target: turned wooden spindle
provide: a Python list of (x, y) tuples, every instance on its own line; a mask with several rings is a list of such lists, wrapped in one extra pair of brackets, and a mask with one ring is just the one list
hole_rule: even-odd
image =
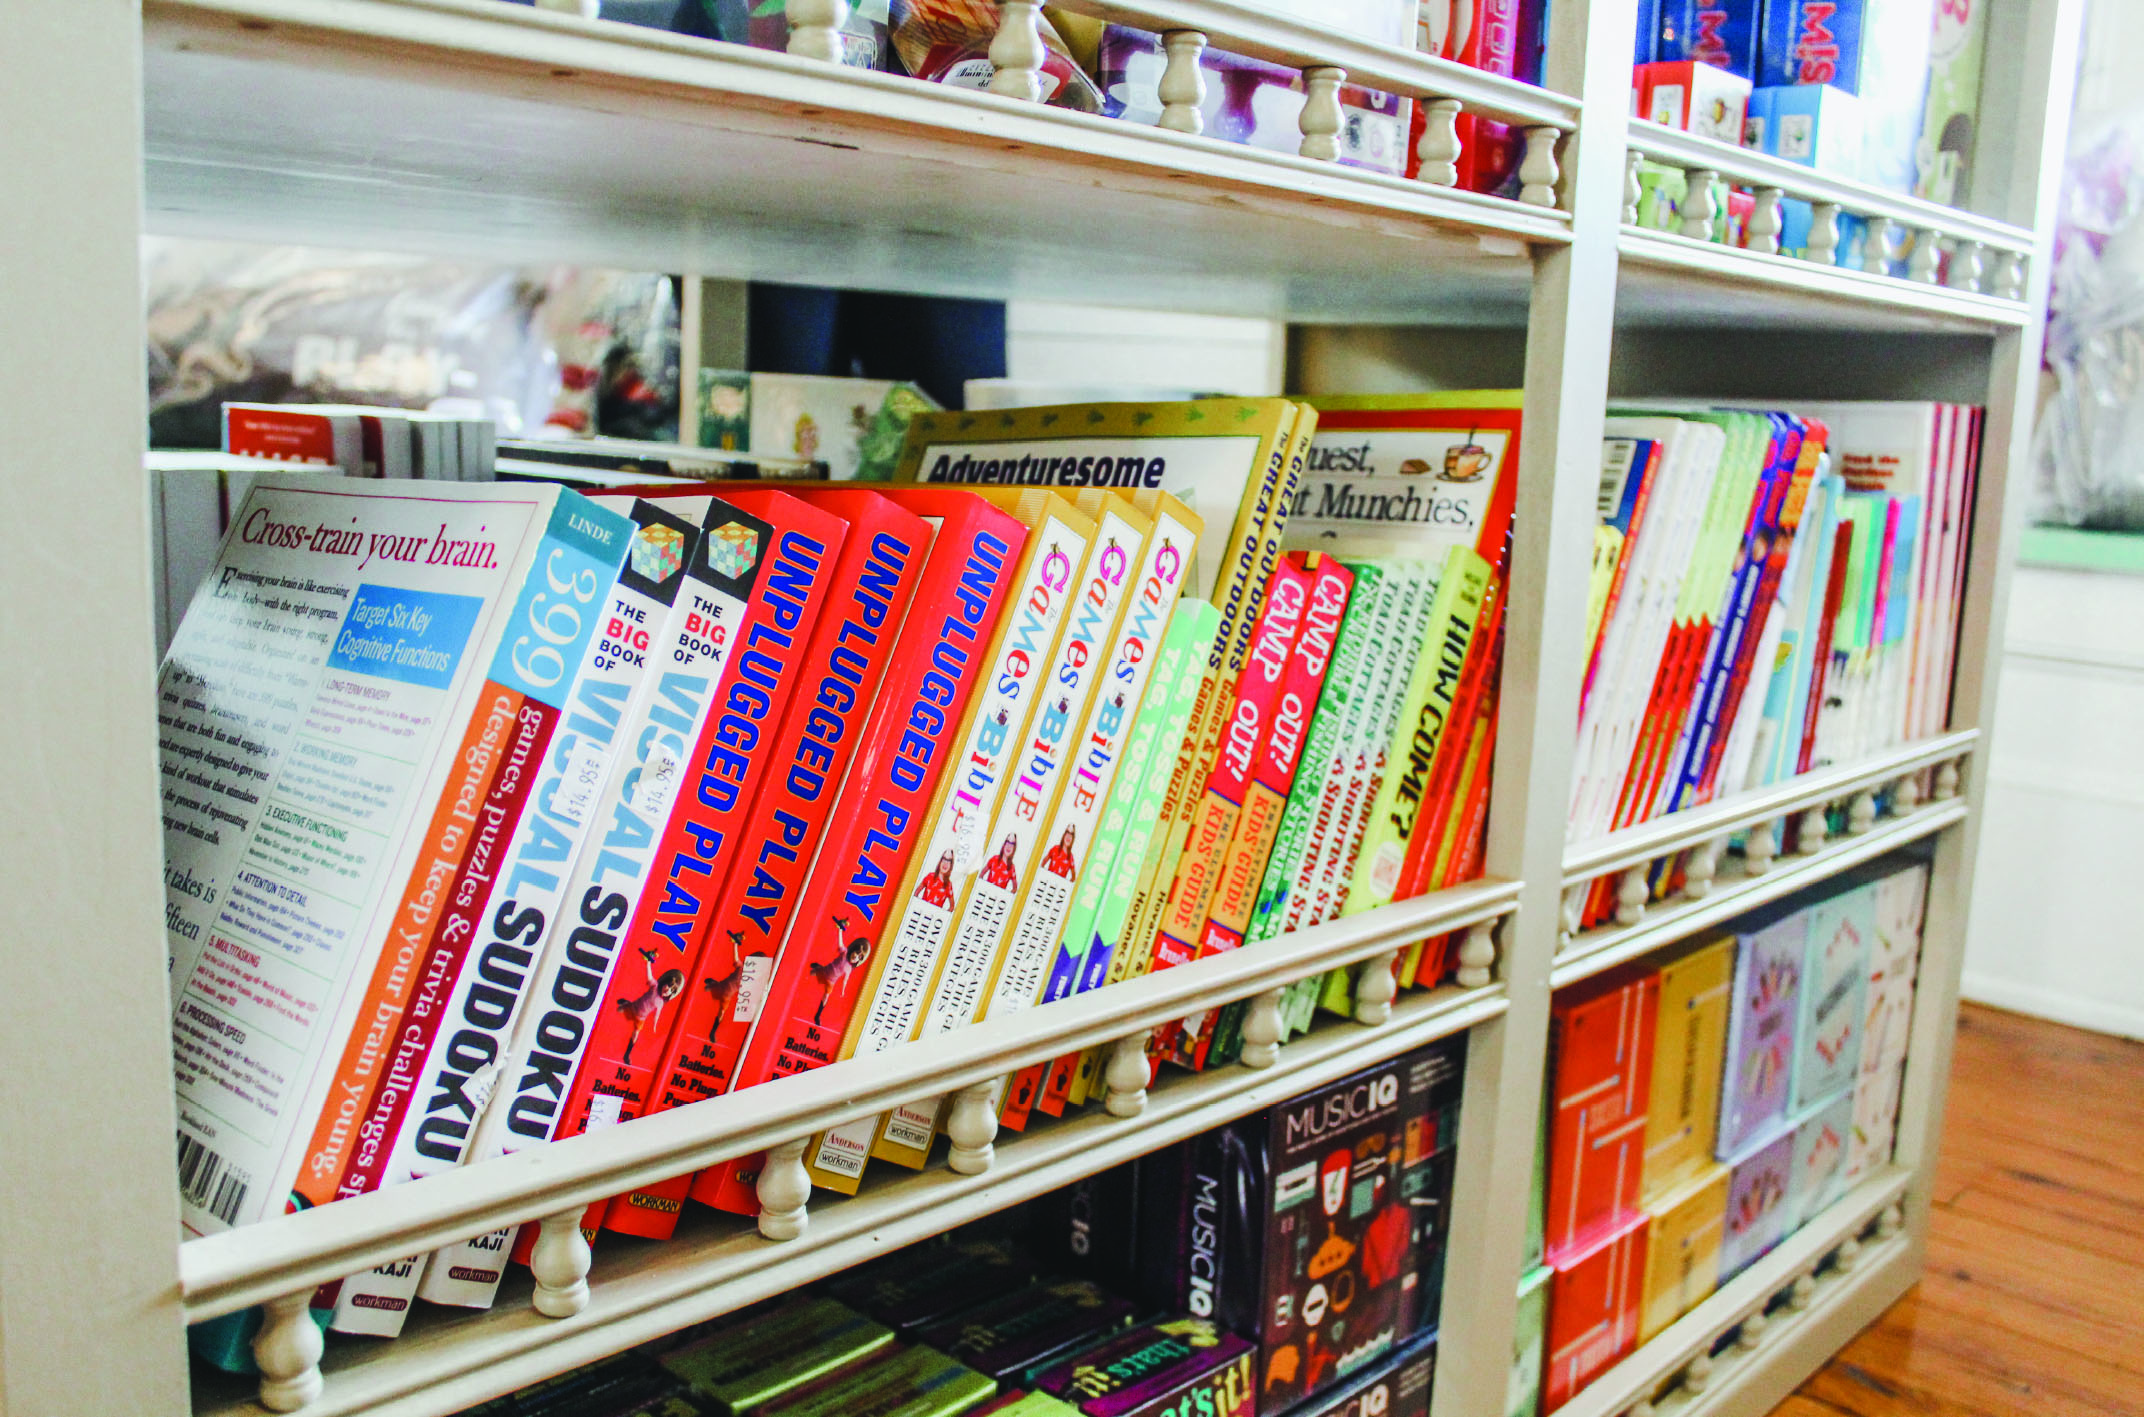
[(966, 1175), (981, 1175), (989, 1169), (994, 1159), (994, 1142), (998, 1127), (1000, 1086), (997, 1080), (986, 1080), (955, 1092), (948, 1110), (946, 1130), (951, 1146), (948, 1163), (953, 1172)]
[(1131, 1118), (1140, 1115), (1147, 1103), (1147, 1089), (1153, 1077), (1146, 1051), (1149, 1033), (1142, 1031), (1118, 1040), (1112, 1047), (1104, 1072), (1106, 1110), (1114, 1117)]
[(1518, 199), (1523, 204), (1552, 208), (1558, 204), (1557, 187), (1561, 175), (1556, 149), (1563, 135), (1553, 126), (1531, 126), (1524, 130), (1525, 147), (1518, 173), (1521, 183)]
[(1000, 23), (987, 53), (994, 71), (989, 87), (991, 93), (1028, 102), (1039, 102), (1044, 96), (1045, 86), (1042, 68), (1048, 56), (1041, 32), (1041, 0), (999, 0)]
[(847, 21), (851, 8), (847, 0), (787, 0), (786, 15), (789, 26), (787, 50), (790, 55), (832, 63), (842, 62), (841, 30)]
[(1344, 126), (1345, 116), (1339, 98), (1339, 90), (1345, 78), (1345, 70), (1334, 66), (1312, 66), (1303, 70), (1304, 102), (1299, 119), (1299, 129), (1302, 136), (1299, 151), (1301, 156), (1320, 161), (1337, 161), (1340, 151), (1338, 137)]
[(1355, 985), (1354, 1017), (1357, 1023), (1366, 1026), (1380, 1026), (1389, 1020), (1398, 989), (1394, 971), (1398, 956), (1397, 950), (1383, 952), (1366, 960), (1358, 969)]
[(1755, 191), (1753, 208), (1748, 225), (1747, 249), (1767, 254), (1777, 254), (1780, 249), (1780, 235), (1783, 228), (1780, 207), (1784, 194), (1780, 188), (1762, 187)]
[(1417, 146), (1419, 180), (1432, 185), (1454, 186), (1458, 180), (1457, 162), (1462, 150), (1455, 123), (1463, 108), (1458, 100), (1448, 99), (1423, 100), (1424, 129)]
[(1278, 1061), (1284, 1026), (1282, 1011), (1285, 989), (1275, 988), (1260, 993), (1250, 1000), (1241, 1028), (1242, 1044), (1240, 1060), (1244, 1066), (1259, 1069), (1271, 1067)]
[(1177, 29), (1162, 36), (1166, 65), (1158, 86), (1158, 95), (1163, 105), (1158, 126), (1177, 132), (1196, 134), (1203, 132), (1205, 123), (1202, 107), (1207, 93), (1201, 58), (1208, 42), (1203, 32)]
[(1692, 169), (1687, 174), (1686, 192), (1682, 207), (1681, 234), (1695, 240), (1712, 241), (1715, 221), (1719, 210), (1715, 194), (1717, 173), (1710, 169)]
[(1804, 257), (1815, 264), (1836, 265), (1838, 258), (1839, 234), (1838, 223), (1843, 210), (1836, 204), (1820, 203), (1813, 206), (1811, 229)]
[(766, 1152), (756, 1186), (756, 1194), (761, 1207), (758, 1223), (759, 1234), (768, 1240), (787, 1241), (798, 1239), (809, 1225), (808, 1205), (812, 1188), (810, 1176), (803, 1163), (803, 1156), (809, 1137), (772, 1147)]
[(1460, 946), (1455, 981), (1462, 988), (1483, 988), (1493, 981), (1498, 952), (1495, 937), (1495, 921), (1478, 923), (1469, 929)]
[(592, 1251), (581, 1227), (585, 1208), (578, 1207), (544, 1217), (538, 1224), (538, 1235), (530, 1256), (530, 1269), (536, 1283), (530, 1303), (540, 1314), (552, 1318), (569, 1318), (585, 1309), (590, 1297), (588, 1278), (592, 1264)]
[(301, 1291), (269, 1300), (263, 1306), (263, 1324), (252, 1343), (252, 1352), (260, 1373), (258, 1396), (262, 1406), (272, 1412), (297, 1412), (319, 1398), (325, 1386), (318, 1366), (324, 1352), (324, 1337), (309, 1308), (314, 1289), (310, 1286)]

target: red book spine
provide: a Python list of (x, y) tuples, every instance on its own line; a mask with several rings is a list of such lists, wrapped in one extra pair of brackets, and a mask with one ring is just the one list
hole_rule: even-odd
[[(837, 1054), (869, 963), (894, 907), (909, 857), (926, 831), (929, 802), (980, 676), (973, 671), (990, 642), (1015, 577), (1028, 529), (1014, 517), (974, 497), (962, 495), (943, 521), (916, 595), (921, 608), (900, 637), (821, 851), (795, 909), (790, 939), (779, 952), (766, 998), (732, 1077), (732, 1089), (819, 1067)], [(755, 1214), (759, 1157), (707, 1169), (694, 1184), (693, 1196), (734, 1213)]]
[[(807, 643), (791, 700), (800, 711), (787, 715), (765, 755), (766, 775), (737, 841), (737, 855), (702, 934), (702, 956), (696, 978), (682, 990), (674, 1028), (657, 1066), (651, 1110), (663, 1110), (721, 1094), (757, 1014), (797, 897), (892, 649), (921, 576), (933, 533), (925, 520), (888, 507), (878, 514), (856, 510), (827, 603)], [(689, 1176), (634, 1193), (639, 1200), (677, 1203), (689, 1188)], [(657, 1226), (675, 1217), (666, 1204), (632, 1206)]]
[[(602, 1095), (623, 1121), (658, 1110), (656, 1091), (682, 1009), (667, 1003), (686, 994), (703, 971), (707, 923), (735, 864), (741, 828), (758, 797), (769, 757), (759, 750), (770, 725), (784, 721), (803, 659), (847, 556), (852, 529), (842, 518), (779, 493), (743, 490), (725, 493), (727, 503), (761, 517), (775, 528), (771, 550), (740, 628), (735, 653), (713, 696), (711, 713), (687, 761), (694, 764), (655, 852), (653, 874), (621, 941), (620, 964), (598, 1019), (566, 1116), (585, 1127), (582, 1107)], [(665, 1239), (673, 1228), (681, 1195), (663, 1201), (638, 1191), (615, 1199), (606, 1212), (605, 1229)], [(635, 974), (630, 963), (637, 954), (646, 967)]]
[(1499, 646), (1504, 602), (1502, 576), (1491, 576), (1450, 713), (1448, 726), (1441, 737), (1428, 781), (1421, 822), (1410, 841), (1394, 899), (1412, 898), (1431, 888), (1431, 875), (1453, 807), (1453, 795), (1472, 747), (1477, 707), (1481, 700), (1494, 649)]
[(765, 782), (744, 834), (736, 864), (707, 922), (701, 968), (685, 990), (676, 1030), (660, 1064), (654, 1111), (683, 1105), (727, 1092), (730, 1074), (759, 1010), (794, 900), (828, 819), (826, 808), (843, 777), (928, 556), (933, 533), (927, 522), (881, 498), (839, 508), (852, 522), (828, 604), (804, 654), (796, 684), (810, 711), (790, 716), (764, 756), (781, 775)]
[(1830, 662), (1837, 612), (1843, 599), (1854, 526), (1843, 520), (1836, 531), (1829, 578), (1815, 645), (1810, 648), (1813, 655), (1811, 680), (1797, 758), (1797, 773), (1809, 771)]
[(778, 668), (791, 652), (783, 647), (809, 632), (825, 593), (827, 573), (847, 530), (841, 520), (779, 493), (724, 498), (739, 517), (708, 532), (698, 553), (719, 573), (742, 581), (743, 609), (732, 624), (708, 623), (706, 636), (729, 636), (728, 649), (709, 699), (710, 709), (684, 761), (694, 765), (657, 833), (648, 883), (634, 903), (620, 938), (617, 965), (589, 1027), (589, 1043), (569, 1088), (557, 1135), (566, 1136), (640, 1116), (650, 1093), (653, 1071), (678, 1010), (671, 1006), (695, 961), (698, 943), (695, 919), (729, 865), (733, 827), (752, 786), (748, 760), (731, 745), (756, 732), (748, 706), (780, 688)]
[[(1497, 735), (1497, 691), (1494, 685), (1481, 710), (1485, 722), (1478, 756), (1467, 772), (1464, 787), (1464, 801), (1457, 830), (1452, 865), (1440, 884), (1448, 885), (1476, 879), (1481, 869), (1486, 845), (1486, 827)], [(1436, 987), (1450, 969), (1464, 932), (1453, 932), (1443, 937), (1435, 950), (1425, 951), (1414, 981), (1418, 987)]]

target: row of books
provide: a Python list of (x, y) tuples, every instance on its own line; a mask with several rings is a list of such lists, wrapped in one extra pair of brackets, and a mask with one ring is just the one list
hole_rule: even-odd
[(1001, 1413), (1009, 1417), (1343, 1417), (1427, 1417), (1434, 1372), (1437, 1308), (1446, 1236), (1464, 1042), (1452, 1039), (1288, 1100), (1264, 1111), (782, 1297), (474, 1408), (467, 1417), (828, 1417)]
[(1555, 1411), (1597, 1375), (1665, 1328), (1891, 1159), (1910, 1027), (1927, 883), (1926, 864), (1893, 860), (1864, 867), (1737, 922), (1728, 934), (1684, 947), (1664, 962), (1618, 970), (1562, 992), (1554, 1003), (1540, 1236), (1521, 1309), (1541, 1308), (1521, 1328), (1544, 1339), (1535, 1362), (1543, 1412)]
[(1969, 196), (1989, 6), (1943, 0), (1641, 0), (1638, 12), (1632, 111), (1649, 119), (1936, 202), (1963, 205)]
[[(1519, 401), (1509, 394), (1296, 403), (1276, 398), (919, 417), (895, 487), (669, 482), (580, 494), (543, 480), (458, 486), (275, 473), (255, 477), (169, 651), (159, 685), (182, 1195), (189, 1229), (214, 1231), (704, 1099), (1236, 946), (1320, 884), (1317, 914), (1372, 907), (1479, 861), (1457, 838), (1485, 802), (1488, 737), (1454, 698), (1493, 665), (1490, 619), (1510, 516)], [(443, 1303), (489, 1304), (512, 1236), (492, 1235), (346, 1281), (333, 1296), (339, 1328), (392, 1332), (418, 1291)], [(757, 1158), (599, 1207), (606, 1229), (665, 1236), (687, 1196), (751, 1214)], [(818, 1183), (852, 1191), (871, 1155), (922, 1165), (936, 1124), (929, 1108), (812, 1146)], [(1303, 750), (1314, 743), (1391, 763), (1294, 791)], [(1081, 1082), (1073, 1058), (1011, 1090), (1008, 1124)], [(1357, 650), (1346, 691), (1381, 682), (1378, 717), (1343, 714), (1330, 669)], [(1355, 841), (1307, 830), (1285, 858), (1275, 844), (1326, 806), (1351, 810)], [(1169, 1040), (1170, 1056), (1203, 1064), (1223, 1020), (1192, 1019)]]
[[(1607, 425), (1588, 623), (1588, 649), (1568, 832), (1574, 842), (1943, 731), (1948, 714), (1982, 424), (1980, 409), (1932, 403), (1798, 404), (1792, 412), (1656, 407), (1615, 410)], [(1584, 915), (1590, 926), (1612, 912), (1612, 883), (1597, 883)], [(1661, 871), (1659, 888), (1679, 886), (1676, 871)]]

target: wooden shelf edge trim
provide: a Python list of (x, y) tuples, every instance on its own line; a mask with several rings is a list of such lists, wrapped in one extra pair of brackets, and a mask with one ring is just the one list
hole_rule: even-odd
[[(857, 1197), (818, 1203), (803, 1237), (786, 1243), (765, 1241), (745, 1224), (707, 1241), (683, 1235), (665, 1244), (596, 1253), (589, 1306), (575, 1317), (553, 1321), (534, 1314), (514, 1280), (488, 1315), (453, 1319), (435, 1336), (416, 1331), (392, 1344), (336, 1343), (322, 1366), (327, 1388), (307, 1417), (436, 1417), (738, 1308), (1043, 1193), (1501, 1015), (1508, 1006), (1500, 988), (1402, 997), (1387, 1024), (1371, 1028), (1339, 1021), (1287, 1045), (1272, 1069), (1231, 1067), (1194, 1075), (1170, 1071), (1155, 1084), (1142, 1117), (1119, 1120), (1098, 1111), (999, 1143), (996, 1163), (982, 1176), (961, 1176), (940, 1167), (914, 1174), (893, 1172)], [(258, 1410), (248, 1399), (201, 1409), (200, 1417), (251, 1417)]]
[(1862, 834), (1833, 839), (1819, 852), (1805, 857), (1775, 858), (1770, 870), (1759, 876), (1721, 874), (1703, 899), (1668, 902), (1648, 909), (1645, 917), (1632, 926), (1608, 926), (1579, 936), (1558, 958), (1551, 975), (1552, 990), (1565, 987), (1726, 922), (1736, 916), (1823, 881), (1896, 848), (1962, 822), (1969, 812), (1964, 801), (1956, 799), (1922, 807), (1902, 817), (1884, 819)]
[(1626, 224), (1618, 240), (1623, 261), (1664, 267), (1752, 287), (1775, 289), (1804, 297), (1817, 297), (1870, 308), (1891, 309), (1935, 317), (1978, 329), (2016, 328), (2027, 324), (2032, 313), (2027, 303), (1836, 266), (1828, 266), (1785, 255), (1767, 254)]
[(1569, 848), (1563, 864), (1565, 887), (1709, 841), (1724, 835), (1863, 790), (1877, 788), (1899, 777), (1967, 754), (1981, 737), (1977, 729), (1969, 728), (1902, 745), (1863, 760), (1805, 774), (1783, 783), (1660, 817)]
[[(1702, 1354), (1709, 1354), (1721, 1336), (1770, 1304), (1801, 1277), (1813, 1274), (1843, 1242), (1860, 1237), (1887, 1207), (1901, 1203), (1912, 1179), (1909, 1169), (1893, 1166), (1861, 1183), (1650, 1342), (1580, 1391), (1561, 1411), (1563, 1417), (1622, 1417)], [(1866, 1284), (1876, 1281), (1887, 1264), (1912, 1255), (1908, 1233), (1904, 1229), (1862, 1247), (1850, 1271), (1831, 1268), (1816, 1278), (1814, 1291), (1803, 1310), (1783, 1308), (1769, 1320), (1766, 1336), (1752, 1353), (1722, 1353), (1705, 1391), (1686, 1406), (1655, 1404), (1658, 1413), (1714, 1411), (1742, 1366), (1764, 1363), (1767, 1354), (1784, 1349), (1789, 1339), (1788, 1328), (1812, 1325)]]
[(186, 1241), (178, 1254), (181, 1289), (190, 1321), (210, 1317), (507, 1225), (519, 1224), (815, 1133), (908, 1102), (932, 1098), (1082, 1049), (1102, 1045), (1217, 1004), (1245, 998), (1427, 938), (1499, 919), (1515, 909), (1519, 883), (1491, 880), (1427, 895), (897, 1049), (865, 1063), (838, 1064), (699, 1104), (257, 1225)]

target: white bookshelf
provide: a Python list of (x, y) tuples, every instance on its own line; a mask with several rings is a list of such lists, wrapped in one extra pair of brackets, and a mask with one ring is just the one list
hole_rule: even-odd
[[(260, 1411), (245, 1386), (189, 1378), (183, 1324), (263, 1301), (280, 1313), (266, 1352), (283, 1400), (317, 1413), (440, 1415), (956, 1225), (1436, 1037), (1466, 1033), (1468, 1068), (1435, 1405), (1439, 1417), (1502, 1412), (1552, 989), (1688, 935), (1915, 838), (1938, 844), (1897, 1160), (1578, 1398), (1573, 1414), (1760, 1414), (1908, 1286), (1921, 1263), (1985, 775), (1974, 757), (1988, 730), (2048, 275), (2054, 185), (2069, 101), (2080, 0), (2009, 0), (1995, 9), (1971, 214), (1910, 202), (1627, 119), (1631, 0), (1556, 0), (1547, 89), (1536, 89), (1277, 18), (1242, 0), (1075, 0), (1074, 8), (1281, 60), (1329, 86), (1331, 69), (1528, 131), (1525, 202), (1344, 169), (1316, 156), (1330, 111), (1309, 105), (1309, 156), (1279, 155), (826, 64), (482, 0), (3, 0), (0, 34), (17, 60), (0, 92), (5, 431), (0, 701), (17, 748), (0, 771), (0, 886), (8, 891), (7, 1106), (0, 1114), (0, 1411), (147, 1413)], [(1488, 879), (910, 1049), (863, 1071), (840, 1066), (488, 1165), (180, 1246), (161, 945), (138, 249), (143, 232), (420, 251), (1256, 318), (1316, 327), (1327, 374), (1358, 353), (1398, 383), (1524, 381), (1527, 399)], [(1564, 842), (1598, 451), (1613, 362), (1617, 391), (1828, 398), (1843, 367), (1865, 397), (1970, 397), (1989, 406), (1952, 726), (1943, 736), (1571, 849)], [(907, 1101), (959, 1091), (1087, 1043), (1116, 1047), (1109, 1106), (997, 1139), (978, 1107), (955, 1119), (965, 1169), (871, 1174), (858, 1198), (803, 1201), (788, 1167), (768, 1166), (779, 1241), (721, 1216), (693, 1214), (673, 1244), (580, 1247), (565, 1222), (585, 1201)], [(1626, 220), (1631, 153), (1876, 217), (1979, 254), (1947, 286), (1641, 230)], [(1254, 999), (1254, 1038), (1282, 984), (1464, 929), (1461, 984), (1366, 1006), (1234, 1068), (1147, 1081), (1135, 1046), (1152, 1024), (1223, 1000)], [(514, 1221), (549, 1218), (544, 1315), (524, 1274), (489, 1313), (421, 1312), (400, 1342), (335, 1343), (321, 1366), (302, 1300), (318, 1282)], [(1756, 871), (1725, 863), (1681, 897), (1572, 936), (1561, 908), (1571, 887), (1833, 802), (1855, 829)], [(1933, 766), (1939, 791), (1876, 816), (1874, 790)]]

